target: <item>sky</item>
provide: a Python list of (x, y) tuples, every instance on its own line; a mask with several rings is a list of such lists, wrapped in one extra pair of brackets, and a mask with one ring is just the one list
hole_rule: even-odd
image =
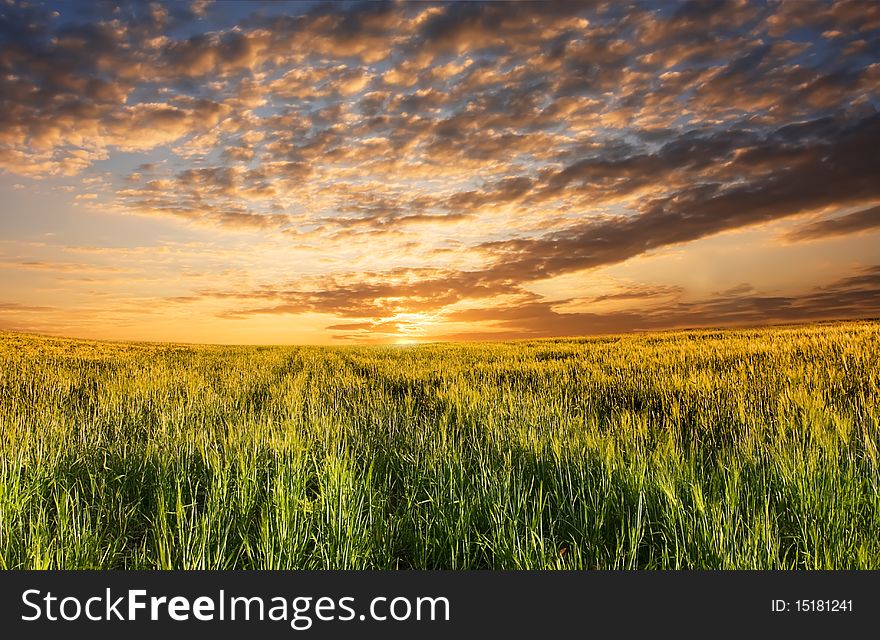
[(0, 0), (0, 329), (105, 339), (254, 344), (339, 344), (535, 338), (697, 327), (745, 326), (880, 316), (880, 2), (773, 1), (470, 3), (99, 2), (54, 4)]

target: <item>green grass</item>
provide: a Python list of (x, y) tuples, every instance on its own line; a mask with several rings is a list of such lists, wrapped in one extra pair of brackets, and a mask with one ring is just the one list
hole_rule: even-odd
[(880, 568), (880, 339), (880, 323), (856, 322), (760, 330), (700, 331), (525, 342), (403, 347), (216, 347), (107, 343), (0, 334), (0, 568), (602, 568)]

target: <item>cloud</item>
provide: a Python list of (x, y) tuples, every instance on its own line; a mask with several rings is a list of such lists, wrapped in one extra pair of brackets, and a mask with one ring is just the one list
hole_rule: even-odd
[[(226, 318), (244, 318), (262, 315), (296, 315), (311, 312), (358, 320), (326, 326), (327, 331), (349, 331), (348, 339), (394, 335), (426, 315), (443, 324), (425, 337), (468, 340), (516, 337), (540, 337), (710, 326), (737, 326), (836, 319), (860, 319), (880, 316), (880, 265), (859, 269), (852, 276), (793, 295), (764, 295), (748, 282), (699, 300), (687, 299), (681, 286), (625, 286), (613, 292), (579, 300), (548, 301), (513, 284), (482, 281), (469, 274), (398, 273), (398, 282), (385, 281), (333, 283), (324, 281), (312, 291), (269, 287), (249, 292), (202, 291), (202, 296), (236, 301), (238, 309), (221, 314)], [(631, 301), (639, 304), (618, 310), (568, 311), (572, 304), (579, 309), (610, 301)], [(441, 327), (475, 323), (482, 329), (471, 332), (448, 332)], [(462, 301), (471, 304), (482, 300), (486, 303), (461, 308)], [(254, 305), (260, 299), (271, 303)]]
[[(460, 308), (479, 303), (489, 312), (601, 328), (608, 317), (573, 319), (559, 304), (528, 293), (537, 281), (614, 265), (671, 246), (796, 216), (855, 211), (799, 225), (786, 238), (800, 242), (877, 228), (880, 122), (880, 15), (875, 7), (845, 1), (815, 5), (704, 0), (655, 6), (638, 3), (376, 3), (260, 5), (124, 3), (111, 9), (7, 3), (0, 14), (0, 171), (31, 177), (66, 177), (72, 203), (85, 200), (105, 214), (152, 216), (208, 234), (245, 233), (266, 245), (309, 254), (308, 277), (294, 278), (304, 264), (281, 265), (270, 275), (253, 270), (249, 277), (258, 295), (221, 298), (248, 302), (223, 312), (237, 318), (304, 312), (326, 313), (389, 332), (403, 313), (476, 313)], [(673, 285), (594, 295), (593, 304), (638, 300), (647, 304), (685, 295)], [(732, 290), (730, 298), (769, 308), (773, 302)], [(86, 185), (84, 178), (106, 171), (103, 182)], [(707, 303), (706, 308), (725, 319), (733, 313)]]
[[(520, 293), (516, 286), (504, 283), (482, 281), (467, 273), (444, 272), (435, 270), (413, 270), (401, 269), (392, 273), (362, 274), (358, 277), (319, 279), (311, 284), (310, 288), (282, 288), (270, 286), (245, 293), (226, 291), (202, 291), (202, 296), (233, 299), (252, 304), (226, 313), (225, 317), (245, 317), (259, 315), (279, 315), (312, 312), (331, 314), (347, 318), (380, 318), (402, 313), (437, 310), (465, 299), (481, 299), (507, 293)], [(253, 305), (253, 301), (263, 301), (263, 304)]]
[(675, 285), (636, 285), (634, 286), (624, 287), (617, 291), (596, 296), (588, 300), (592, 303), (596, 303), (614, 300), (642, 300), (661, 297), (676, 296), (683, 294), (683, 287)]
[(127, 269), (106, 265), (38, 260), (0, 260), (0, 269), (29, 270), (76, 273), (89, 272), (124, 273), (131, 271)]
[(52, 310), (52, 308), (44, 306), (25, 305), (13, 302), (4, 302), (0, 301), (0, 314), (5, 313), (17, 313), (21, 312), (34, 313), (39, 313)]
[(880, 228), (880, 206), (875, 206), (838, 217), (821, 220), (802, 225), (791, 231), (785, 238), (794, 241), (813, 240), (844, 235), (873, 230)]
[(693, 301), (678, 301), (641, 307), (637, 310), (605, 312), (558, 312), (549, 302), (530, 302), (501, 309), (474, 309), (451, 313), (445, 319), (450, 322), (481, 323), (488, 328), (478, 332), (462, 332), (444, 335), (444, 339), (465, 340), (529, 337), (567, 336), (679, 328), (692, 328), (722, 326), (746, 326), (773, 323), (793, 323), (834, 319), (862, 319), (880, 316), (880, 266), (874, 266), (826, 286), (814, 288), (798, 295), (776, 296), (762, 295), (746, 290), (726, 292), (717, 297)]
[[(724, 168), (741, 179), (729, 183), (707, 182), (647, 200), (640, 213), (598, 221), (589, 221), (544, 237), (495, 241), (483, 244), (483, 248), (498, 260), (483, 276), (500, 279), (535, 280), (578, 270), (613, 264), (663, 246), (690, 241), (723, 231), (819, 209), (832, 204), (857, 204), (880, 198), (880, 160), (874, 150), (880, 138), (880, 115), (874, 115), (853, 124), (841, 123), (827, 139), (815, 139), (811, 134), (826, 127), (827, 122), (815, 122), (798, 126), (797, 132), (785, 127), (774, 132), (761, 144), (749, 147)], [(753, 176), (752, 168), (764, 162), (764, 154), (775, 150), (774, 141), (785, 138), (790, 150), (795, 150), (800, 158)], [(608, 175), (609, 166), (600, 166), (598, 175)], [(695, 156), (694, 162), (706, 162), (706, 154)], [(615, 163), (610, 170), (617, 173), (620, 163)], [(558, 188), (551, 177), (549, 189)], [(566, 169), (553, 177), (564, 176)]]

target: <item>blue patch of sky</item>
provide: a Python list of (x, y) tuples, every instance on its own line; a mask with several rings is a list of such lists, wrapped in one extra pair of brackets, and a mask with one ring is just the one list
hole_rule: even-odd
[(173, 161), (176, 157), (169, 147), (161, 147), (147, 151), (127, 152), (116, 149), (112, 149), (107, 159), (96, 161), (86, 170), (85, 174), (98, 175), (110, 173), (117, 186), (123, 182), (125, 177), (132, 173), (144, 171), (142, 165), (166, 163)]

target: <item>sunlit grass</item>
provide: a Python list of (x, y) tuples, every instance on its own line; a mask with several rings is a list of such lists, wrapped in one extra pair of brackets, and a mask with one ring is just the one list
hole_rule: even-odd
[(14, 568), (880, 568), (880, 428), (880, 324), (860, 322), (777, 329), (671, 333), (510, 343), (337, 348), (225, 347), (98, 343), (0, 333), (0, 568)]

